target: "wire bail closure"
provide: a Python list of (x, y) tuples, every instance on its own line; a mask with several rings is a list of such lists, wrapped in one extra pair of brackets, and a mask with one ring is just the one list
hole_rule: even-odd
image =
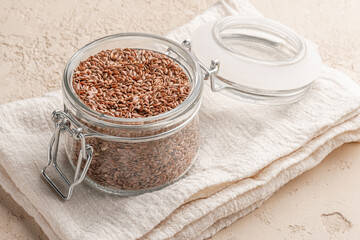
[[(52, 120), (54, 121), (55, 129), (48, 148), (48, 161), (47, 165), (42, 168), (41, 173), (42, 175), (47, 181), (62, 198), (64, 200), (68, 200), (71, 198), (74, 187), (79, 184), (83, 181), (85, 177), (91, 162), (93, 154), (93, 147), (86, 143), (82, 128), (71, 128), (71, 123), (76, 126), (77, 124), (64, 112), (59, 110), (55, 110), (52, 114)], [(81, 149), (78, 156), (78, 159), (73, 182), (70, 182), (63, 172), (59, 167), (57, 160), (57, 156), (60, 137), (62, 132), (67, 132), (72, 135), (75, 140), (81, 140)], [(68, 187), (67, 193), (63, 193), (50, 177), (46, 174), (46, 170), (50, 165), (54, 168), (63, 181)], [(86, 159), (85, 165), (82, 171), (80, 173), (81, 167), (81, 163)]]
[[(210, 80), (210, 82), (211, 90), (214, 92), (218, 92), (229, 87), (223, 87), (216, 84), (216, 77), (219, 71), (220, 67), (220, 61), (216, 59), (211, 60), (211, 63), (209, 68), (208, 68), (202, 63), (197, 59), (197, 61), (201, 68), (204, 72), (203, 79), (206, 80)], [(189, 39), (185, 39), (182, 43), (183, 46), (187, 48), (190, 53), (191, 51), (191, 42)]]

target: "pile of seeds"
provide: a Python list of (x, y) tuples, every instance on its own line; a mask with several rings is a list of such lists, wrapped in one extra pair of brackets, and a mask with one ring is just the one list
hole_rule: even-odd
[(80, 63), (73, 75), (73, 88), (80, 99), (89, 107), (98, 112), (116, 117), (127, 118), (150, 117), (168, 111), (176, 107), (186, 99), (190, 92), (191, 88), (191, 84), (184, 70), (170, 58), (163, 54), (148, 50), (132, 49), (114, 49), (100, 52)]
[[(183, 69), (173, 60), (165, 55), (148, 50), (128, 49), (115, 49), (100, 52), (80, 63), (73, 75), (73, 88), (78, 97), (88, 106), (98, 112), (121, 118), (137, 118), (157, 115), (175, 108), (187, 98), (191, 89), (191, 84)], [(148, 190), (164, 186), (176, 180), (188, 170), (194, 161), (199, 148), (199, 121), (197, 115), (182, 128), (173, 134), (166, 137), (150, 141), (132, 143), (112, 141), (98, 138), (87, 138), (86, 143), (91, 145), (94, 150), (93, 158), (87, 173), (88, 177), (103, 188), (122, 191), (133, 190)], [(169, 125), (165, 128), (147, 130), (98, 127), (86, 122), (82, 119), (76, 119), (90, 129), (106, 135), (125, 137), (139, 137), (150, 136), (168, 131), (182, 123)], [(76, 166), (81, 146), (80, 141), (74, 140), (71, 135), (66, 135), (66, 148), (68, 156), (74, 166)], [(86, 161), (82, 161), (83, 168)]]

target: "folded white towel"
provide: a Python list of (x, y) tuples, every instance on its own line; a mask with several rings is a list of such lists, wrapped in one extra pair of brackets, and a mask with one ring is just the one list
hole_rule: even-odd
[[(324, 66), (321, 76), (314, 83), (312, 89), (306, 97), (299, 102), (289, 105), (276, 107), (253, 105), (239, 102), (205, 88), (202, 108), (200, 112), (202, 139), (202, 145), (195, 165), (186, 176), (174, 184), (159, 191), (132, 197), (120, 197), (102, 193), (84, 184), (77, 187), (70, 202), (63, 202), (58, 196), (40, 176), (40, 170), (47, 161), (47, 146), (53, 130), (53, 124), (49, 116), (54, 109), (61, 109), (61, 99), (60, 92), (50, 93), (42, 97), (0, 105), (0, 184), (38, 223), (50, 239), (165, 239), (169, 238), (184, 239), (203, 239), (211, 236), (257, 207), (288, 181), (320, 163), (323, 158), (335, 148), (347, 142), (360, 140), (360, 87), (342, 73)], [(186, 25), (173, 32), (168, 36), (180, 41), (189, 37), (189, 33), (202, 23), (232, 14), (249, 15), (260, 15), (246, 0), (236, 1), (228, 0), (216, 4)], [(60, 161), (66, 162), (63, 146), (61, 146), (59, 156)]]

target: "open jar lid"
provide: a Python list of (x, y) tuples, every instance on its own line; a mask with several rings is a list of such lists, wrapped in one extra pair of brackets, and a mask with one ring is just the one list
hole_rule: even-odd
[(320, 73), (321, 67), (321, 60), (315, 44), (304, 39), (291, 29), (277, 22), (265, 18), (251, 17), (230, 16), (222, 19), (204, 24), (192, 33), (191, 49), (202, 66), (211, 66), (210, 70), (217, 66), (216, 73), (210, 78), (213, 91), (222, 91), (226, 93), (231, 93), (233, 97), (239, 97), (243, 100), (268, 104), (282, 104), (295, 102), (307, 93), (312, 83)]

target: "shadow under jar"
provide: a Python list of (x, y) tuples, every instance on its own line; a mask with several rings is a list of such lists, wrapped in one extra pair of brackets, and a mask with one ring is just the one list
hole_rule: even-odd
[[(53, 113), (53, 120), (60, 123), (60, 131), (67, 131), (71, 134), (64, 134), (66, 154), (72, 166), (76, 169), (74, 181), (82, 182), (81, 175), (90, 184), (104, 191), (125, 196), (138, 194), (162, 188), (176, 181), (190, 169), (196, 157), (199, 147), (199, 128), (198, 111), (201, 104), (201, 96), (203, 85), (200, 67), (190, 54), (184, 48), (172, 41), (155, 35), (133, 33), (112, 35), (95, 41), (87, 45), (74, 54), (66, 66), (64, 73), (62, 86), (65, 112), (57, 111)], [(191, 84), (191, 90), (187, 98), (178, 106), (166, 112), (154, 116), (138, 118), (121, 118), (103, 114), (93, 110), (84, 104), (75, 93), (72, 82), (74, 72), (80, 62), (101, 51), (117, 48), (145, 49), (164, 54), (171, 58), (184, 70)], [(68, 194), (60, 193), (65, 200), (71, 197), (72, 187)], [(70, 183), (67, 179), (63, 181)], [(75, 184), (68, 184), (70, 187)]]

